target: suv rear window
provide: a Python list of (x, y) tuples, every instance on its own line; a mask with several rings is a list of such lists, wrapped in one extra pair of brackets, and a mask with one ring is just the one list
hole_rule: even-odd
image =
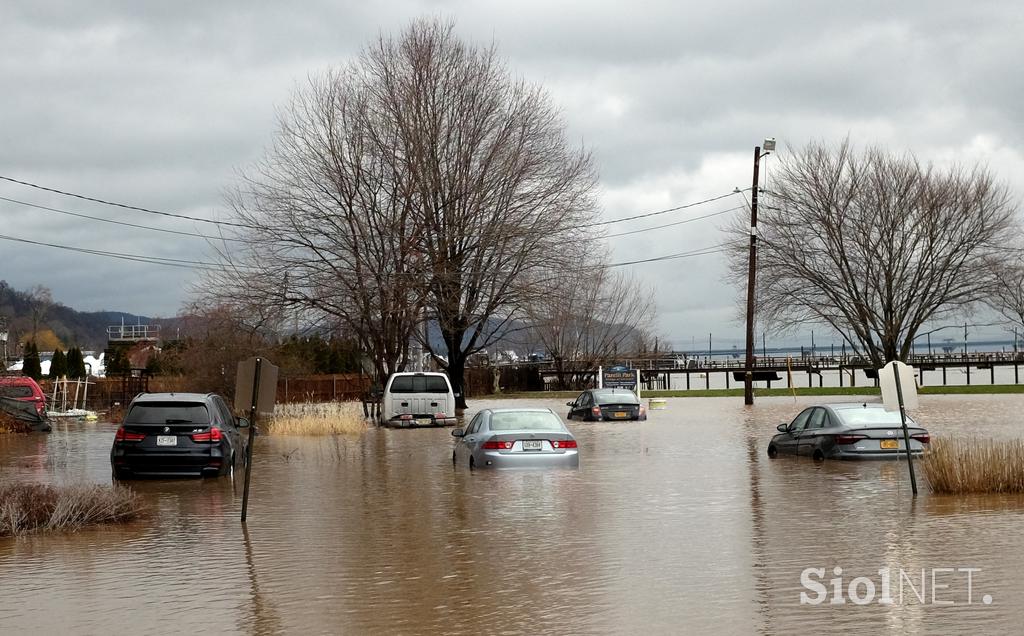
[(448, 393), (449, 387), (447, 380), (442, 376), (397, 376), (392, 381), (390, 389), (390, 393)]
[(11, 385), (0, 385), (0, 397), (13, 398), (18, 398), (33, 397), (34, 393), (32, 387), (23, 385)]
[(125, 423), (132, 424), (160, 424), (183, 423), (210, 424), (210, 416), (206, 406), (202, 403), (170, 402), (142, 402), (132, 406), (125, 419)]

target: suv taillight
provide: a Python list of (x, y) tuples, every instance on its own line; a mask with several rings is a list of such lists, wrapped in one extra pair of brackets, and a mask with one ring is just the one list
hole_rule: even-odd
[(218, 427), (212, 426), (208, 432), (191, 434), (191, 437), (194, 442), (220, 442), (222, 439), (222, 432)]
[(135, 442), (142, 441), (146, 436), (145, 434), (141, 433), (127, 431), (122, 426), (115, 432), (115, 442)]

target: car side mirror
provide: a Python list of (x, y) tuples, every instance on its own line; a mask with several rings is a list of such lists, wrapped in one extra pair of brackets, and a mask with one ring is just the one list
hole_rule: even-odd
[(460, 428), (456, 428), (451, 431), (451, 435), (454, 437), (460, 438), (465, 436), (465, 432), (464, 430)]
[(237, 428), (248, 428), (250, 425), (249, 419), (240, 417), (241, 418), (237, 418)]
[(575, 406), (575, 402), (567, 402), (566, 405), (570, 407), (574, 407)]
[(784, 433), (788, 432), (788, 423), (784, 423), (777, 426), (777, 430), (782, 433)]

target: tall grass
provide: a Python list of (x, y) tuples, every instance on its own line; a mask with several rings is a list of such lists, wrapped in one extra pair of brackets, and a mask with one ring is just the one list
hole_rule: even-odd
[(128, 488), (117, 486), (113, 487), (94, 485), (74, 485), (58, 487), (38, 484), (10, 482), (0, 484), (0, 537), (21, 535), (36, 531), (72, 531), (88, 525), (129, 521), (140, 513), (142, 505), (137, 495)]
[(17, 419), (5, 413), (0, 412), (0, 434), (7, 433), (28, 433), (31, 429), (27, 423)]
[(301, 436), (335, 435), (341, 434), (358, 435), (366, 431), (369, 425), (363, 414), (361, 404), (357, 402), (330, 402), (326, 403), (298, 403), (284, 404), (276, 406), (274, 416), (261, 425), (261, 431), (269, 435), (284, 436), (290, 435)]
[(1024, 492), (1024, 440), (996, 440), (972, 438), (960, 439), (941, 439), (933, 439), (922, 463), (923, 468), (933, 492), (945, 494), (988, 493), (1015, 493)]

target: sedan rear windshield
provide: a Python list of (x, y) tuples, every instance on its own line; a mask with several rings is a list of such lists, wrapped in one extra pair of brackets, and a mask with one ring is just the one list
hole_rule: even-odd
[(635, 394), (630, 391), (623, 390), (614, 392), (610, 391), (595, 391), (593, 395), (597, 404), (601, 405), (610, 404), (637, 404), (639, 401)]
[(561, 420), (552, 413), (542, 412), (501, 412), (492, 414), (489, 428), (493, 431), (517, 431), (521, 430), (538, 431), (564, 431)]
[(441, 393), (445, 394), (449, 392), (449, 386), (445, 377), (441, 376), (397, 376), (392, 381), (390, 389), (390, 393)]
[(210, 424), (210, 419), (209, 413), (204, 403), (166, 402), (146, 402), (133, 405), (125, 419), (126, 424), (172, 424), (177, 423)]
[[(849, 408), (845, 409), (836, 409), (844, 424), (853, 427), (890, 426), (901, 426), (902, 424), (899, 411), (887, 411), (881, 408)], [(909, 415), (907, 419), (908, 424), (914, 424)]]

